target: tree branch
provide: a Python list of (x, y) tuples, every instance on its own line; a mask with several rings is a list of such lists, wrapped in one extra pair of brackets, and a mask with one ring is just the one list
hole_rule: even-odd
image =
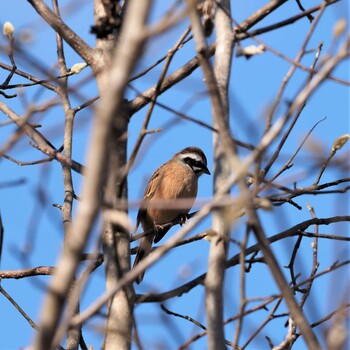
[(68, 43), (77, 53), (80, 56), (86, 61), (86, 63), (94, 67), (96, 64), (96, 55), (93, 49), (89, 46), (74, 32), (63, 22), (61, 18), (54, 13), (42, 0), (27, 0), (44, 20)]

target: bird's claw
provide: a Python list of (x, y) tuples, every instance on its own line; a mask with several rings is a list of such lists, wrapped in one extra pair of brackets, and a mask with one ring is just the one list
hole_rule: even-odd
[(187, 223), (188, 219), (188, 215), (186, 214), (181, 214), (179, 218), (179, 222), (180, 226), (182, 226)]
[(164, 227), (161, 225), (154, 225), (154, 233), (157, 235), (163, 231)]

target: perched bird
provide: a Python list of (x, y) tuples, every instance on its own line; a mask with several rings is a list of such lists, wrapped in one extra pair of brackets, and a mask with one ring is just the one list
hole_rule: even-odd
[[(144, 233), (153, 230), (153, 233), (142, 238), (134, 262), (134, 266), (149, 254), (152, 248), (152, 242), (158, 243), (169, 229), (162, 228), (162, 225), (172, 221), (180, 216), (186, 216), (190, 210), (194, 202), (197, 195), (198, 183), (198, 178), (204, 173), (210, 175), (210, 172), (207, 167), (207, 160), (203, 151), (197, 147), (188, 147), (174, 155), (171, 159), (159, 167), (154, 173), (149, 181), (144, 194), (137, 217), (136, 231), (141, 222)], [(137, 277), (136, 282), (138, 284), (143, 280), (144, 272)]]

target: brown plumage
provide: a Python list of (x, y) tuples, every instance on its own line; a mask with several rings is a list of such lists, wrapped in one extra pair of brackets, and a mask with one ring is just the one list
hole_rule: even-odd
[[(201, 174), (205, 173), (210, 175), (207, 165), (207, 160), (202, 150), (196, 147), (188, 147), (183, 150), (175, 154), (172, 158), (157, 169), (149, 181), (144, 194), (137, 217), (137, 227), (141, 223), (144, 232), (154, 230), (153, 233), (142, 238), (134, 262), (134, 266), (150, 253), (153, 241), (156, 243), (163, 237), (168, 230), (162, 229), (161, 226), (176, 219), (180, 215), (185, 215), (190, 211), (197, 195), (198, 183), (198, 179)], [(140, 283), (144, 275), (144, 271), (136, 278), (136, 283)], [(184, 200), (176, 205), (176, 200)]]

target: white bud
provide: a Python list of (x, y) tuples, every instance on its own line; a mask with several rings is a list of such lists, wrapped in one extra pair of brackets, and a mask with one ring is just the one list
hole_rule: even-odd
[(250, 58), (250, 57), (255, 55), (262, 54), (265, 50), (265, 49), (264, 45), (261, 44), (257, 46), (255, 45), (251, 45), (244, 48), (241, 47), (237, 49), (237, 56), (245, 56), (246, 58)]
[(11, 37), (13, 35), (14, 31), (14, 27), (11, 22), (8, 21), (4, 23), (3, 28), (3, 32), (4, 36)]
[(79, 74), (83, 69), (87, 67), (87, 64), (85, 63), (77, 63), (75, 64), (71, 67), (70, 72), (74, 74)]
[(343, 18), (342, 18), (336, 22), (333, 28), (333, 35), (337, 37), (343, 34), (346, 28), (347, 23), (345, 19)]
[(349, 139), (350, 138), (350, 134), (344, 134), (336, 139), (333, 144), (332, 149), (333, 152), (340, 150), (346, 143)]

